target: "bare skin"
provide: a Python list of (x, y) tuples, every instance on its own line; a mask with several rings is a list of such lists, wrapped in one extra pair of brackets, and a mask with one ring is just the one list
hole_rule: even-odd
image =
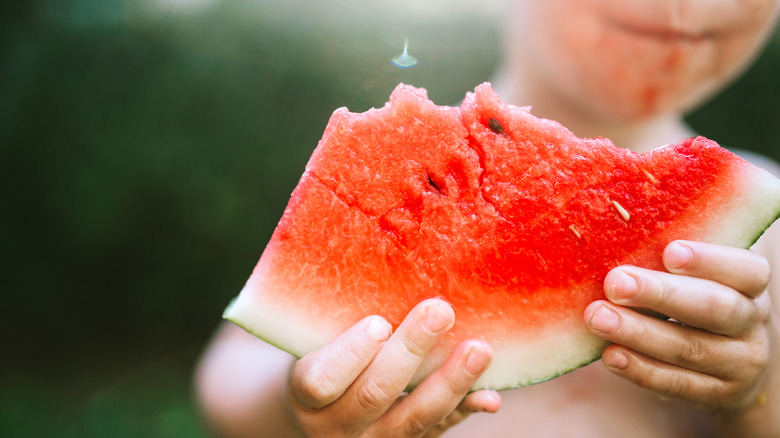
[[(453, 352), (448, 362), (409, 394), (402, 392), (417, 366), (458, 317), (446, 303), (433, 299), (417, 305), (393, 334), (385, 321), (375, 315), (359, 322), (327, 346), (297, 360), (230, 325), (221, 327), (199, 365), (195, 383), (205, 416), (222, 437), (436, 437), (511, 436), (534, 437), (780, 437), (780, 289), (769, 273), (780, 265), (780, 226), (774, 225), (751, 251), (691, 242), (673, 242), (664, 251), (665, 272), (650, 271), (631, 265), (613, 269), (604, 280), (606, 300), (594, 302), (584, 311), (583, 322), (593, 334), (611, 342), (600, 361), (548, 382), (513, 391), (466, 391), (490, 364), (492, 348), (479, 340), (466, 341)], [(533, 114), (558, 120), (581, 136), (603, 136), (638, 152), (692, 135), (681, 114), (719, 89), (749, 64), (775, 23), (779, 0), (689, 0), (685, 1), (599, 0), (519, 0), (507, 4), (507, 48), (504, 62), (492, 85), (510, 103), (533, 106)]]

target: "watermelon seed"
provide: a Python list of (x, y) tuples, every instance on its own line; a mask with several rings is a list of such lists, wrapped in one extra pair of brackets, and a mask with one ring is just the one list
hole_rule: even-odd
[(574, 235), (577, 239), (581, 239), (581, 234), (577, 228), (573, 225), (570, 225), (568, 228)]
[(652, 184), (657, 185), (659, 182), (653, 175), (646, 170), (645, 169), (641, 169), (643, 173)]
[(620, 215), (624, 221), (628, 222), (630, 218), (630, 214), (629, 213), (621, 204), (614, 200), (613, 199), (612, 203), (614, 207)]
[(346, 133), (346, 128), (343, 122), (338, 124), (338, 130), (341, 135), (347, 134)]
[(434, 181), (429, 173), (427, 176), (428, 184), (432, 187), (440, 194), (441, 194), (441, 190), (438, 184)]
[(503, 134), (506, 132), (505, 131), (502, 126), (497, 119), (491, 117), (488, 121), (488, 126), (494, 133), (499, 134)]

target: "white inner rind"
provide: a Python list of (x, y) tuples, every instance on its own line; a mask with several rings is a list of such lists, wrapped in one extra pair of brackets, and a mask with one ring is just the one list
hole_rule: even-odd
[(702, 225), (703, 230), (699, 240), (716, 244), (745, 248), (751, 246), (776, 219), (780, 210), (780, 181), (768, 172), (755, 167), (751, 167), (740, 173), (740, 183), (735, 189), (735, 193), (724, 193), (724, 197), (728, 197), (729, 201), (719, 208), (715, 205), (703, 207), (710, 217), (710, 222)]
[[(567, 320), (552, 322), (531, 336), (523, 336), (509, 342), (505, 341), (493, 346), (494, 356), (489, 368), (475, 383), (471, 389), (507, 389), (542, 382), (573, 370), (597, 359), (606, 345), (605, 341), (590, 335), (580, 318), (572, 317)], [(312, 319), (274, 302), (273, 296), (281, 291), (259, 290), (260, 284), (253, 277), (241, 293), (228, 307), (223, 316), (251, 333), (296, 356), (300, 357), (327, 344), (337, 337), (346, 327), (314, 325)], [(445, 362), (450, 352), (437, 348), (420, 367), (408, 386), (413, 388)], [(495, 321), (496, 330), (501, 331), (502, 321)]]
[(519, 342), (496, 350), (490, 366), (475, 383), (472, 389), (504, 389), (529, 385), (549, 380), (587, 364), (599, 358), (607, 342), (592, 335), (585, 328), (584, 322), (579, 320), (580, 328), (558, 331), (553, 326), (547, 335), (531, 341)]
[(250, 279), (239, 295), (224, 311), (223, 318), (227, 319), (267, 342), (280, 348), (297, 357), (301, 357), (310, 352), (314, 351), (335, 339), (344, 328), (339, 327), (327, 328), (314, 325), (310, 317), (298, 313), (293, 309), (285, 309), (270, 300), (274, 295), (283, 296), (285, 291), (277, 291), (271, 292), (258, 287), (254, 277)]

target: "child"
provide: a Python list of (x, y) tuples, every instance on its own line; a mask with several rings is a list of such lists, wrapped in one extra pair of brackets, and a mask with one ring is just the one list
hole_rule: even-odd
[[(714, 436), (745, 437), (780, 437), (780, 285), (770, 282), (770, 266), (780, 266), (780, 258), (773, 252), (780, 238), (775, 225), (757, 243), (763, 253), (691, 242), (674, 242), (664, 250), (665, 273), (625, 265), (612, 270), (603, 283), (607, 300), (593, 303), (584, 311), (583, 322), (595, 335), (612, 342), (598, 362), (546, 383), (509, 391), (478, 391), (467, 395), (468, 388), (490, 364), (492, 350), (484, 341), (472, 340), (459, 345), (445, 365), (409, 394), (401, 393), (420, 360), (453, 324), (456, 315), (446, 303), (433, 299), (417, 305), (393, 334), (385, 320), (376, 316), (363, 319), (330, 344), (298, 360), (228, 324), (220, 329), (198, 367), (197, 382), (204, 411), (214, 428), (225, 436), (309, 437), (376, 436), (400, 437), (473, 436), (680, 437)], [(581, 137), (601, 136), (639, 152), (693, 135), (682, 119), (682, 113), (716, 91), (748, 65), (772, 29), (778, 13), (778, 0), (519, 0), (507, 4), (505, 60), (492, 84), (506, 102), (532, 106), (534, 115), (558, 120)], [(654, 311), (674, 318), (667, 321), (643, 315), (636, 308)]]

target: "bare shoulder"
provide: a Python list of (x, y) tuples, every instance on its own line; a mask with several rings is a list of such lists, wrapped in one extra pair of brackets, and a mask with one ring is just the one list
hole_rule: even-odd
[(220, 325), (209, 342), (197, 366), (196, 375), (200, 396), (206, 398), (219, 397), (223, 394), (242, 394), (254, 387), (275, 386), (271, 380), (276, 379), (285, 381), (285, 377), (294, 357), (250, 334), (231, 323), (226, 322)]
[[(247, 436), (246, 431), (267, 429), (272, 426), (266, 423), (266, 418), (282, 418), (286, 414), (282, 402), (284, 389), (289, 369), (294, 359), (292, 356), (270, 345), (230, 323), (225, 322), (220, 325), (213, 335), (197, 365), (195, 376), (196, 396), (205, 420), (215, 430), (227, 436)], [(257, 415), (260, 411), (269, 415)]]

